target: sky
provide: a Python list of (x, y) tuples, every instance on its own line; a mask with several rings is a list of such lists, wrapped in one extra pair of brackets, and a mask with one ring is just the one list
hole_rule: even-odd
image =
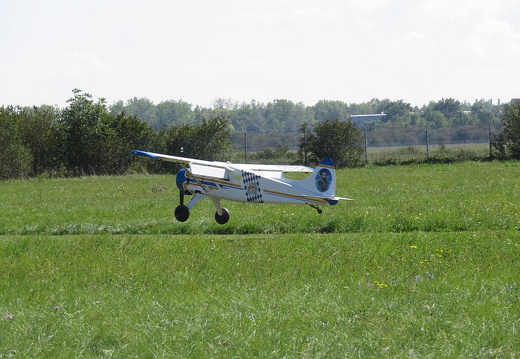
[(482, 99), (505, 102), (520, 95), (520, 0), (182, 0), (0, 0), (0, 105), (38, 106), (44, 104), (65, 107), (76, 87), (96, 98), (105, 98), (109, 104), (122, 100), (145, 97), (156, 103), (169, 100), (183, 100), (195, 106), (211, 107), (218, 98), (249, 103), (253, 100), (264, 103), (285, 99), (311, 106), (322, 100), (337, 100), (349, 103), (369, 102), (372, 98), (398, 100), (418, 106), (445, 98), (471, 102)]

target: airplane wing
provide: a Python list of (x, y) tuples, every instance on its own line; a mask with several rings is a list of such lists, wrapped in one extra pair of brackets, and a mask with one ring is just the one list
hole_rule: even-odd
[(194, 164), (197, 165), (214, 167), (223, 168), (231, 170), (235, 169), (244, 170), (255, 171), (278, 172), (286, 173), (287, 172), (313, 173), (314, 169), (309, 167), (303, 166), (279, 165), (246, 164), (232, 164), (228, 162), (208, 161), (189, 158), (156, 153), (138, 150), (132, 150), (131, 154), (149, 157), (154, 159), (190, 165)]
[(189, 166), (192, 175), (197, 176), (205, 176), (214, 178), (229, 179), (228, 171), (232, 173), (235, 169), (227, 163), (215, 161), (208, 161), (189, 158), (169, 155), (150, 152), (137, 150), (132, 150), (131, 154), (148, 157), (159, 160), (178, 163)]
[(159, 160), (170, 162), (174, 162), (192, 166), (193, 165), (206, 166), (210, 167), (223, 168), (229, 170), (234, 170), (228, 163), (215, 161), (208, 161), (189, 158), (169, 155), (150, 152), (138, 150), (132, 150), (131, 154), (143, 156), (148, 157)]
[(189, 164), (192, 160), (193, 159), (181, 157), (162, 154), (144, 151), (138, 150), (133, 150), (129, 153), (136, 155), (138, 155), (148, 157), (159, 160), (164, 160), (164, 161), (181, 163), (185, 164)]
[(131, 154), (149, 157), (155, 159), (170, 162), (174, 162), (190, 166), (193, 174), (198, 175), (203, 175), (221, 178), (227, 178), (226, 171), (244, 170), (248, 171), (261, 172), (263, 176), (275, 178), (281, 178), (283, 173), (291, 172), (308, 173), (312, 173), (315, 169), (304, 166), (278, 165), (246, 164), (234, 164), (228, 162), (208, 161), (169, 155), (137, 150), (132, 150)]
[(263, 176), (275, 179), (279, 179), (283, 178), (283, 173), (312, 173), (313, 169), (309, 167), (303, 166), (279, 165), (272, 165), (250, 164), (232, 164), (236, 168), (242, 170), (255, 172)]

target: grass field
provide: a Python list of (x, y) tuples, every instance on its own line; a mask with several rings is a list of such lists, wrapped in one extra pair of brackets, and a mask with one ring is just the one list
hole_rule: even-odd
[(92, 177), (73, 179), (40, 179), (0, 182), (0, 358), (111, 357), (194, 357), (398, 357), (421, 358), (455, 357), (520, 358), (520, 162), (459, 163), (461, 164), (355, 168), (338, 171), (338, 195), (356, 199), (325, 209), (323, 215), (306, 206), (224, 203), (231, 211), (231, 221), (223, 227), (214, 223), (211, 200), (202, 201), (195, 207), (188, 222), (181, 224), (172, 219), (178, 195), (171, 176)]
[(490, 149), (489, 144), (445, 144), (440, 145), (430, 145), (427, 150), (426, 146), (402, 146), (380, 147), (369, 147), (365, 158), (368, 162), (376, 165), (395, 164), (409, 164), (413, 163), (417, 164), (421, 162), (438, 163), (466, 162), (472, 160), (476, 161), (489, 160), (490, 156)]

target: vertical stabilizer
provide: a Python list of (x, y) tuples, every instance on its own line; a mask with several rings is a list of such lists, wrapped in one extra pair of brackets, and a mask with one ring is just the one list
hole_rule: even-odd
[(336, 183), (336, 179), (335, 166), (331, 159), (325, 158), (319, 162), (313, 173), (305, 180), (305, 188), (317, 193), (317, 195), (327, 197), (335, 197)]

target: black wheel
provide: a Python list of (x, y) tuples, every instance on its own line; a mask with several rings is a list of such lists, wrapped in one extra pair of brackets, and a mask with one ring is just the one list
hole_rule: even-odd
[(230, 213), (228, 209), (226, 208), (222, 208), (222, 215), (219, 215), (217, 211), (215, 214), (215, 219), (218, 224), (225, 224), (229, 221), (230, 217)]
[(175, 218), (180, 222), (184, 222), (188, 220), (189, 216), (189, 210), (187, 206), (185, 205), (180, 205), (176, 207), (175, 212)]

